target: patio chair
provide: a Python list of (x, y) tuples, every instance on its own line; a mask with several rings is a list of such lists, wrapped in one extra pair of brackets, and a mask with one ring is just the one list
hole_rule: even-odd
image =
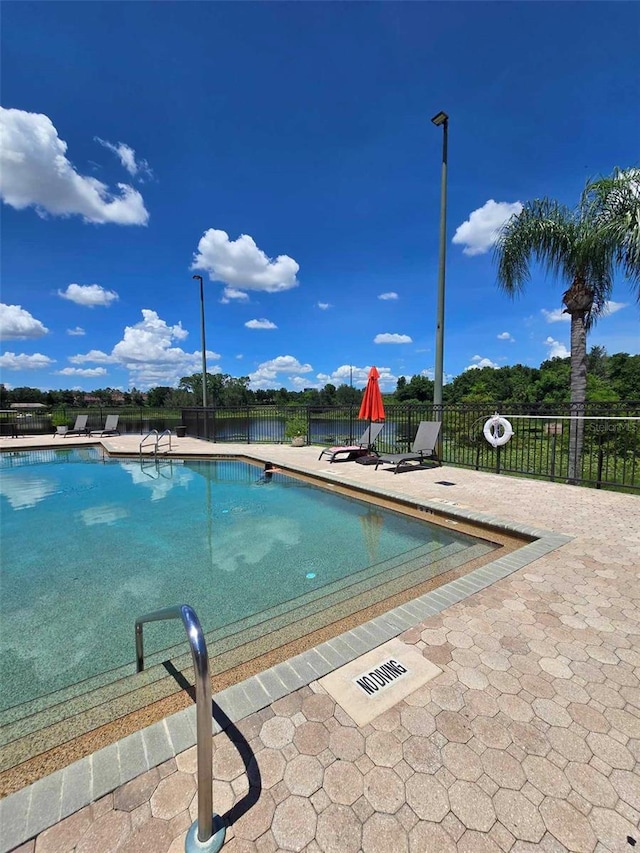
[(325, 456), (329, 457), (330, 463), (333, 463), (338, 455), (346, 455), (345, 461), (365, 455), (371, 452), (373, 445), (385, 423), (371, 423), (366, 429), (357, 444), (325, 448), (319, 456), (319, 460)]
[[(89, 431), (87, 427), (88, 416), (87, 414), (77, 415), (73, 428), (69, 429), (65, 432), (61, 433), (63, 438), (65, 438), (70, 435), (88, 435)], [(54, 436), (56, 437), (57, 432)]]
[(119, 415), (107, 415), (104, 427), (102, 430), (91, 431), (90, 436), (98, 436), (100, 437), (110, 435), (120, 435), (120, 432), (117, 427), (119, 418)]
[(442, 422), (435, 422), (421, 421), (418, 427), (411, 451), (403, 453), (386, 454), (380, 455), (376, 462), (376, 471), (380, 464), (386, 463), (395, 465), (394, 474), (397, 474), (400, 467), (407, 462), (418, 462), (420, 466), (428, 458), (433, 459), (442, 465), (436, 454), (436, 446)]

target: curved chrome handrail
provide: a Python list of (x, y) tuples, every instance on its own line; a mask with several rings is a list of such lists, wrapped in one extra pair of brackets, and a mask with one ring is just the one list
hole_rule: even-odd
[[(137, 672), (144, 671), (143, 624), (147, 622), (181, 618), (186, 631), (192, 655), (195, 677), (196, 709), (198, 799), (198, 818), (187, 836), (186, 849), (190, 848), (189, 839), (197, 833), (197, 840), (200, 845), (210, 842), (206, 848), (201, 846), (197, 849), (214, 852), (221, 848), (225, 838), (225, 828), (221, 818), (213, 814), (212, 805), (212, 705), (208, 655), (205, 639), (199, 620), (195, 612), (189, 605), (183, 604), (155, 611), (137, 618), (135, 622), (135, 635)], [(216, 824), (216, 831), (214, 836), (214, 820)]]
[(158, 429), (154, 429), (147, 433), (143, 438), (140, 443), (139, 448), (140, 459), (142, 459), (142, 450), (145, 443), (148, 439), (155, 435), (156, 447), (156, 451), (157, 453), (158, 433)]
[(142, 438), (139, 447), (139, 453), (141, 462), (143, 454), (142, 452), (146, 441), (155, 435), (155, 439), (154, 456), (157, 456), (161, 439), (165, 436), (169, 438), (168, 445), (168, 452), (170, 452), (172, 448), (171, 439), (171, 429), (166, 429), (160, 434), (157, 429), (153, 429)]
[(170, 453), (172, 446), (171, 442), (172, 434), (171, 430), (167, 428), (163, 432), (158, 435), (156, 442), (156, 455), (157, 455), (161, 440), (164, 436), (168, 436), (168, 450)]

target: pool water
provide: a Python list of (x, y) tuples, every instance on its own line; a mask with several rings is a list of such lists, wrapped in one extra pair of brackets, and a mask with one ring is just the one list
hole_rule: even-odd
[[(266, 481), (260, 468), (240, 460), (173, 460), (160, 463), (108, 459), (100, 448), (85, 448), (0, 454), (0, 489), (2, 565), (0, 663), (0, 711), (48, 696), (83, 681), (134, 664), (134, 621), (139, 615), (184, 602), (195, 608), (205, 632), (223, 645), (229, 634), (271, 629), (266, 619), (300, 618), (324, 602), (342, 601), (353, 586), (353, 595), (369, 588), (389, 572), (398, 576), (405, 566), (428, 566), (434, 555), (472, 548), (478, 540), (358, 500), (340, 496), (279, 472)], [(177, 643), (186, 652), (182, 624), (166, 622), (145, 627), (145, 654), (160, 656)]]

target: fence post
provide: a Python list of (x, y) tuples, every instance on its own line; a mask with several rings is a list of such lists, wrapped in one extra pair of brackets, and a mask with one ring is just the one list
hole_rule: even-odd
[(600, 432), (599, 434), (598, 455), (597, 475), (596, 484), (596, 489), (601, 489), (602, 480), (603, 458), (603, 445), (604, 433)]
[(552, 435), (551, 456), (551, 460), (550, 481), (555, 483), (555, 472), (556, 450), (556, 442), (557, 438), (556, 434), (556, 430), (554, 428)]
[(501, 446), (497, 446), (496, 449), (496, 473), (500, 475), (501, 448)]

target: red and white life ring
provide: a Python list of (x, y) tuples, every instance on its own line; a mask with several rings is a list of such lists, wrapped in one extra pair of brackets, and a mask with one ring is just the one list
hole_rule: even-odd
[(483, 430), (484, 438), (494, 447), (498, 447), (506, 444), (510, 439), (514, 433), (511, 424), (507, 419), (500, 416), (497, 413), (487, 420), (484, 425)]

